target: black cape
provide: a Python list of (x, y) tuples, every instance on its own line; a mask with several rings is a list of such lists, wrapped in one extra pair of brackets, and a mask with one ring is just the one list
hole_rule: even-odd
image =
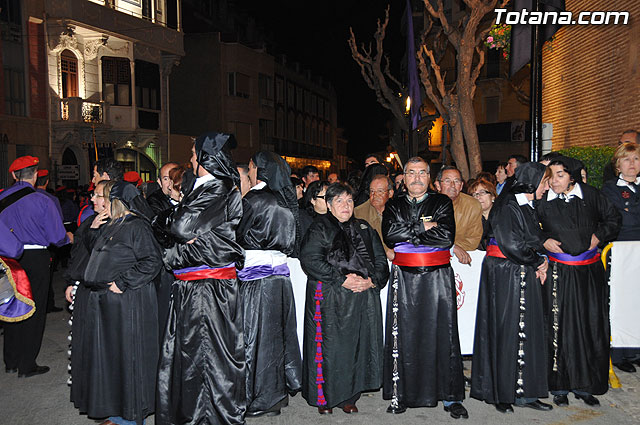
[(170, 209), (172, 205), (168, 196), (163, 193), (161, 189), (155, 191), (148, 195), (146, 199), (154, 214), (155, 215), (165, 210)]
[[(126, 419), (141, 423), (145, 417), (154, 412), (155, 404), (155, 392), (158, 352), (157, 309), (155, 288), (152, 282), (161, 266), (160, 251), (147, 221), (137, 216), (130, 215), (111, 224), (103, 225), (98, 231), (91, 229), (95, 242), (84, 275), (83, 284), (88, 290), (82, 323), (84, 328), (80, 348), (82, 355), (80, 364), (73, 363), (72, 400), (77, 408), (91, 417), (121, 416)], [(113, 280), (123, 294), (115, 294), (107, 288)]]
[[(322, 396), (326, 402), (326, 407), (334, 407), (363, 391), (380, 389), (382, 381), (382, 315), (380, 301), (380, 291), (385, 285), (388, 278), (388, 265), (383, 247), (378, 235), (364, 220), (352, 218), (343, 226), (348, 226), (349, 236), (344, 228), (331, 213), (316, 217), (302, 241), (300, 260), (303, 269), (308, 276), (305, 309), (303, 353), (303, 378), (302, 395), (311, 406), (323, 405)], [(341, 286), (349, 272), (356, 272), (364, 277), (370, 277), (376, 287), (360, 293), (355, 293)], [(314, 317), (321, 317), (319, 335)], [(355, 261), (364, 257), (368, 261)], [(322, 354), (317, 357), (319, 348)], [(320, 316), (316, 316), (318, 307)]]
[[(189, 281), (175, 281), (172, 287), (172, 300), (159, 363), (156, 420), (157, 424), (243, 423), (246, 406), (244, 344), (242, 329), (242, 308), (237, 280), (233, 279), (208, 279)], [(236, 229), (242, 215), (241, 195), (231, 179), (215, 177), (189, 192), (172, 215), (167, 232), (174, 242), (164, 250), (164, 260), (166, 268), (177, 269), (205, 265), (212, 267), (223, 267), (234, 263), (242, 268), (244, 252), (236, 242)], [(193, 243), (186, 243), (195, 238)]]
[[(247, 412), (265, 411), (287, 397), (287, 393), (296, 393), (301, 389), (302, 381), (301, 370), (302, 366), (296, 329), (296, 308), (290, 276), (273, 276), (241, 282), (241, 291), (244, 319), (244, 330), (247, 377)], [(262, 189), (249, 191), (243, 199), (243, 216), (237, 231), (237, 240), (245, 250), (275, 250), (287, 255), (294, 253), (296, 241), (296, 224), (292, 211), (278, 203), (277, 198), (267, 186)]]
[[(384, 361), (384, 399), (391, 399), (396, 396), (399, 402), (409, 407), (435, 406), (439, 400), (460, 401), (464, 399), (463, 368), (458, 334), (456, 290), (452, 267), (448, 264), (441, 266), (417, 267), (393, 266), (387, 309), (386, 331)], [(406, 195), (388, 202), (383, 213), (382, 228), (385, 243), (389, 246), (404, 242), (433, 247), (450, 249), (455, 239), (455, 225), (452, 201), (445, 195), (430, 193), (420, 202), (413, 201)], [(397, 316), (398, 373), (397, 388), (394, 392), (394, 363), (393, 350), (394, 296), (397, 296), (398, 307)], [(421, 217), (431, 216), (438, 226), (425, 232)]]
[[(573, 266), (551, 261), (548, 274), (551, 278), (544, 287), (547, 307), (548, 357), (549, 390), (578, 390), (593, 394), (604, 394), (608, 389), (608, 379), (610, 336), (608, 294), (603, 265), (600, 261), (589, 265)], [(622, 220), (615, 208), (597, 189), (585, 184), (578, 183), (582, 189), (583, 199), (574, 196), (568, 203), (558, 197), (548, 202), (546, 193), (536, 208), (542, 227), (543, 239), (552, 238), (561, 242), (561, 247), (566, 254), (577, 255), (589, 249), (592, 234), (596, 235), (603, 245), (616, 238)], [(557, 318), (554, 312), (554, 303), (557, 303)], [(554, 297), (554, 287), (558, 293)], [(554, 325), (559, 329), (554, 333)], [(557, 352), (553, 347), (557, 342)]]
[[(535, 275), (537, 267), (544, 262), (540, 228), (533, 208), (528, 205), (520, 206), (513, 193), (507, 193), (495, 202), (489, 216), (487, 237), (495, 238), (501, 251), (507, 258), (488, 256), (483, 261), (475, 326), (471, 392), (469, 396), (490, 403), (514, 403), (516, 398), (539, 398), (548, 396), (546, 367), (547, 363), (545, 340), (542, 287)], [(519, 325), (522, 319), (524, 326), (521, 336)], [(523, 353), (519, 356), (520, 342), (523, 342)], [(521, 286), (524, 281), (524, 297), (521, 298)], [(521, 302), (524, 310), (521, 318)], [(522, 271), (526, 274), (521, 278)]]

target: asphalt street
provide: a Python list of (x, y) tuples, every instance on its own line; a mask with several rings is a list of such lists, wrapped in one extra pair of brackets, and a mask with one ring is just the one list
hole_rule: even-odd
[[(298, 395), (290, 399), (289, 406), (283, 409), (280, 416), (247, 419), (247, 424), (361, 424), (365, 425), (384, 424), (464, 423), (483, 424), (591, 424), (640, 424), (640, 373), (632, 374), (617, 371), (622, 384), (622, 389), (610, 389), (608, 393), (599, 397), (601, 405), (597, 407), (590, 407), (570, 395), (570, 406), (561, 408), (555, 407), (551, 412), (540, 412), (524, 408), (515, 408), (515, 413), (503, 414), (496, 411), (493, 406), (468, 398), (464, 404), (469, 412), (469, 419), (454, 420), (441, 407), (409, 409), (403, 415), (392, 415), (385, 412), (388, 405), (379, 392), (364, 394), (358, 403), (359, 413), (347, 414), (336, 408), (332, 415), (321, 416)], [(31, 425), (40, 423), (74, 425), (100, 423), (78, 413), (69, 400), (69, 389), (67, 385), (69, 313), (65, 311), (48, 315), (45, 333), (38, 363), (52, 367), (50, 373), (30, 378), (18, 378), (17, 374), (6, 374), (0, 368), (0, 425)], [(62, 282), (58, 271), (54, 280), (56, 292), (57, 305), (64, 305)], [(465, 362), (466, 374), (470, 374), (471, 362)], [(153, 425), (154, 421), (152, 415), (145, 423)], [(0, 348), (5, 340), (0, 336)]]

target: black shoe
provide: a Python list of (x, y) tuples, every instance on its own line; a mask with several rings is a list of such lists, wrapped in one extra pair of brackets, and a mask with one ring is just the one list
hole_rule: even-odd
[(8, 373), (17, 373), (18, 371), (18, 369), (17, 368), (13, 368), (5, 367), (5, 372)]
[(444, 410), (450, 413), (451, 418), (457, 419), (461, 417), (467, 419), (468, 417), (468, 413), (467, 411), (461, 403), (454, 403), (449, 406), (444, 406)]
[(535, 410), (545, 411), (549, 411), (553, 409), (552, 405), (539, 401), (541, 400), (537, 400), (529, 403), (520, 404), (516, 404), (516, 406), (520, 407), (524, 407), (531, 408)]
[(567, 395), (554, 395), (553, 400), (554, 403), (559, 407), (568, 406), (569, 404), (568, 398)]
[(573, 393), (575, 394), (576, 399), (579, 399), (585, 402), (587, 405), (592, 406), (599, 406), (600, 404), (597, 398), (590, 394), (585, 395), (581, 395)]
[(19, 373), (19, 375), (18, 376), (22, 378), (22, 377), (26, 378), (46, 373), (51, 369), (47, 366), (36, 366), (35, 368), (30, 371), (26, 373)]
[(273, 416), (277, 416), (281, 414), (281, 410), (277, 408), (277, 410), (253, 411), (247, 411), (246, 414), (247, 417), (256, 417), (265, 416), (269, 417)]
[(400, 414), (405, 413), (407, 409), (405, 405), (399, 402), (398, 407), (394, 407), (391, 405), (387, 408), (386, 412), (389, 413), (396, 414)]
[(495, 407), (498, 412), (505, 413), (513, 413), (514, 411), (510, 403), (498, 403), (494, 405), (496, 406)]
[(618, 363), (613, 363), (613, 365), (617, 367), (619, 369), (625, 372), (631, 373), (635, 373), (636, 372), (636, 368), (634, 367), (632, 363), (625, 359)]
[(55, 306), (50, 307), (52, 308), (47, 309), (47, 313), (53, 313), (63, 311), (63, 308)]

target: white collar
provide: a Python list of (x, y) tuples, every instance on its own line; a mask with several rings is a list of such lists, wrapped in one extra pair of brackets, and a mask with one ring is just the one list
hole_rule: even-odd
[(169, 198), (170, 203), (174, 206), (175, 206), (179, 204), (179, 202), (174, 200), (173, 198)]
[(254, 186), (249, 190), (260, 190), (264, 188), (267, 184), (266, 182), (262, 181), (260, 181)]
[[(617, 181), (616, 185), (619, 186), (624, 187), (628, 187), (633, 191), (635, 192), (635, 188), (628, 182), (622, 178), (622, 175), (620, 175)], [(637, 177), (635, 181), (636, 186), (637, 185), (640, 185), (640, 177)]]
[(517, 193), (516, 195), (515, 193), (516, 202), (517, 200), (519, 206), (529, 205), (533, 208), (534, 208), (533, 201), (531, 201), (527, 198), (525, 193)]
[[(567, 194), (566, 195), (566, 199), (567, 201), (573, 197), (576, 196), (580, 198), (581, 199), (583, 199), (583, 194), (579, 183), (575, 182), (573, 189)], [(547, 201), (550, 201), (555, 199), (561, 194), (557, 194), (551, 189), (549, 189), (547, 196)]]
[(195, 189), (209, 181), (213, 180), (216, 178), (211, 174), (207, 174), (203, 176), (197, 178), (195, 183), (193, 189)]

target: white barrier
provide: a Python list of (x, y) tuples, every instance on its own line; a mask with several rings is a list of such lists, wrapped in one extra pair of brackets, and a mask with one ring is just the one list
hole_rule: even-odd
[(610, 316), (612, 343), (612, 347), (640, 347), (640, 310), (638, 306), (640, 299), (640, 242), (635, 241), (614, 242), (611, 251), (610, 302)]

